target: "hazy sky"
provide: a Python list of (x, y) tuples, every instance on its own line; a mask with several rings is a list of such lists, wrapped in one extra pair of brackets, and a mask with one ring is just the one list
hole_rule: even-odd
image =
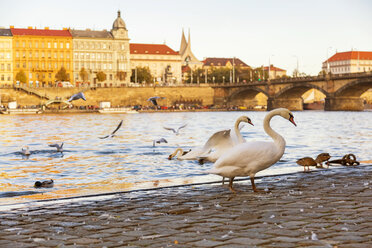
[(264, 0), (260, 1), (240, 0), (190, 0), (186, 1), (166, 0), (103, 0), (78, 1), (66, 0), (62, 1), (48, 0), (0, 0), (0, 26), (8, 28), (11, 24), (19, 28), (26, 28), (30, 26), (41, 28), (48, 26), (55, 29), (66, 27), (81, 29), (110, 30), (117, 15), (117, 10), (121, 9), (122, 17), (126, 23), (130, 38), (133, 43), (165, 43), (174, 50), (179, 51), (182, 28), (185, 28), (186, 36), (190, 27), (192, 49), (196, 57), (201, 60), (205, 57), (238, 57), (251, 66), (255, 67), (268, 64), (270, 60), (274, 65), (287, 70), (287, 74), (291, 75), (296, 66), (298, 58), (300, 71), (310, 74), (317, 74), (321, 69), (321, 62), (336, 52), (353, 50), (372, 51), (372, 1), (366, 0), (339, 0), (335, 1), (319, 0)]

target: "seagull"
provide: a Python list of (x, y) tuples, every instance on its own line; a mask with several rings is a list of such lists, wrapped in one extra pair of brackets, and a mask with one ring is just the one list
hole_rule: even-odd
[(22, 155), (27, 156), (29, 156), (31, 154), (28, 146), (24, 146), (26, 147), (22, 147), (21, 151)]
[(72, 95), (68, 101), (69, 102), (80, 99), (84, 99), (82, 100), (86, 101), (86, 99), (83, 93), (84, 92), (79, 92), (79, 93)]
[(150, 98), (146, 100), (149, 101), (155, 106), (158, 106), (157, 99), (161, 98), (159, 99), (165, 99), (165, 97), (153, 96), (155, 97), (150, 97)]
[(121, 120), (121, 121), (118, 125), (116, 129), (110, 134), (103, 137), (98, 137), (101, 139), (109, 138), (110, 136), (110, 138), (115, 136), (115, 134), (120, 128), (123, 122), (123, 120)]
[(179, 133), (180, 129), (184, 128), (184, 126), (185, 128), (187, 124), (185, 124), (181, 126), (176, 129), (168, 127), (163, 126), (164, 129), (168, 130), (173, 131), (173, 134), (174, 132), (177, 136)]
[(164, 143), (168, 143), (166, 139), (162, 138), (161, 138), (157, 140), (153, 140), (153, 147), (155, 147), (156, 142), (157, 144)]
[(56, 147), (57, 148), (57, 152), (63, 152), (63, 147), (64, 143), (62, 141), (61, 145), (57, 144), (58, 143), (54, 144), (49, 144), (49, 147)]

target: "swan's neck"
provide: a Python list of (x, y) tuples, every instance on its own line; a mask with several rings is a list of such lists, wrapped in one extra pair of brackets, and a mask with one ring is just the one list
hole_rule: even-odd
[(235, 123), (234, 129), (237, 139), (238, 143), (244, 143), (244, 139), (241, 134), (239, 127), (240, 122), (241, 124), (241, 119), (238, 119)]
[(180, 153), (181, 157), (183, 152), (182, 148), (178, 148), (172, 153), (172, 157), (176, 156), (179, 152)]
[(265, 117), (263, 126), (265, 131), (274, 141), (274, 142), (278, 148), (284, 152), (285, 147), (286, 143), (283, 137), (278, 133), (271, 128), (270, 123), (271, 119), (276, 115), (280, 115), (278, 111), (270, 111)]

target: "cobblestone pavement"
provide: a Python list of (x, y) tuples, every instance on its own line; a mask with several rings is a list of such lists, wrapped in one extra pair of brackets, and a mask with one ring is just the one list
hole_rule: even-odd
[(359, 166), (351, 168), (335, 168), (308, 173), (266, 177), (256, 181), (260, 189), (269, 188), (271, 193), (252, 193), (249, 180), (236, 182), (236, 188), (242, 191), (237, 194), (233, 194), (219, 184), (194, 186), (186, 186), (136, 192), (115, 194), (110, 198), (98, 200), (92, 198), (76, 201), (71, 200), (57, 201), (0, 212), (0, 247), (157, 247), (333, 247), (372, 247), (372, 166)]

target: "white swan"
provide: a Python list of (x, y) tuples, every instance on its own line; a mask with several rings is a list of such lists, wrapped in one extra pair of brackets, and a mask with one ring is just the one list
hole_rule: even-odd
[(235, 122), (234, 127), (234, 131), (232, 134), (230, 131), (230, 142), (220, 142), (222, 143), (215, 145), (216, 150), (207, 154), (203, 154), (203, 155), (199, 157), (199, 162), (202, 162), (201, 163), (205, 161), (216, 162), (219, 157), (234, 146), (238, 144), (246, 142), (244, 138), (241, 134), (239, 126), (241, 122), (246, 122), (254, 126), (249, 117), (245, 116), (240, 116)]
[[(187, 152), (184, 152), (181, 148), (177, 148), (168, 158), (170, 161), (173, 157), (177, 156), (178, 161), (179, 160), (198, 160), (199, 156), (209, 152), (214, 147), (225, 142), (229, 142), (230, 136), (230, 130), (223, 130), (213, 134), (207, 141), (204, 145), (205, 146), (195, 148)], [(180, 153), (180, 155), (176, 154)]]
[(254, 192), (258, 191), (255, 186), (254, 179), (256, 173), (265, 169), (276, 163), (281, 158), (284, 153), (286, 143), (283, 137), (273, 130), (270, 126), (270, 121), (273, 116), (279, 115), (284, 118), (287, 119), (295, 125), (293, 114), (287, 109), (283, 108), (279, 108), (269, 112), (265, 117), (263, 125), (266, 133), (272, 138), (274, 142), (265, 142), (259, 141), (243, 143), (237, 145), (221, 156), (214, 164), (213, 169), (209, 170), (209, 173), (218, 175), (229, 178), (229, 188), (233, 193), (235, 191), (232, 186), (234, 178), (238, 176), (249, 176), (252, 184), (252, 188)]

